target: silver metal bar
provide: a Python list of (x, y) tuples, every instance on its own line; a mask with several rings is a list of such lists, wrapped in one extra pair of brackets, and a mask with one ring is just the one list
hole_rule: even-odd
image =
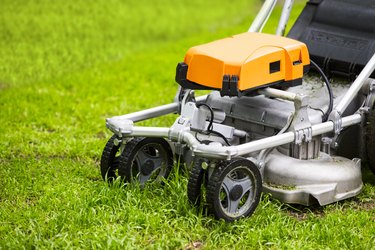
[(286, 27), (290, 16), (291, 11), (293, 6), (294, 0), (285, 0), (279, 22), (276, 33), (276, 35), (284, 36)]
[(236, 146), (237, 148), (237, 154), (239, 155), (243, 155), (247, 154), (261, 150), (268, 148), (276, 147), (285, 144), (289, 143), (294, 141), (295, 136), (294, 132), (289, 132), (287, 133), (286, 133), (270, 137), (266, 137), (266, 138), (250, 142), (240, 145)]
[(332, 112), (336, 112), (340, 114), (340, 115), (344, 113), (344, 112), (348, 106), (359, 92), (360, 90), (375, 68), (375, 54), (374, 54), (361, 72), (356, 79), (351, 85), (344, 96), (343, 97)]
[[(247, 143), (237, 146), (238, 154), (241, 155), (247, 154), (261, 150), (267, 148), (274, 147), (293, 142), (295, 136), (294, 132), (288, 132), (283, 134), (277, 135), (270, 137)], [(333, 131), (333, 126), (334, 128), (333, 122), (329, 121), (324, 123), (318, 124), (312, 126), (312, 136), (314, 136), (326, 133)], [(356, 114), (349, 116), (342, 118), (342, 126), (347, 127), (361, 122), (362, 118), (360, 114)]]
[(125, 115), (112, 117), (111, 119), (113, 118), (121, 120), (131, 120), (134, 122), (136, 122), (161, 116), (168, 114), (177, 112), (179, 104), (177, 103), (171, 103), (169, 104), (163, 105), (148, 109), (139, 111), (138, 112), (130, 113)]
[(241, 137), (242, 138), (247, 136), (248, 134), (248, 133), (242, 130), (234, 129), (233, 134), (235, 136)]
[(138, 127), (134, 127), (133, 132), (132, 130), (131, 136), (142, 137), (162, 137), (167, 138), (169, 135), (169, 131), (170, 129), (166, 127), (146, 127), (136, 126)]
[(267, 88), (259, 90), (258, 89), (258, 93), (262, 94), (266, 96), (283, 99), (284, 100), (295, 101), (297, 97), (297, 94), (285, 91), (272, 88)]
[(249, 32), (261, 32), (265, 24), (269, 18), (276, 4), (277, 0), (266, 0), (262, 6), (262, 7), (255, 18), (248, 31)]
[[(320, 135), (325, 133), (332, 132), (333, 130), (334, 124), (332, 121), (328, 121), (323, 123), (314, 125), (312, 127), (312, 136)], [(359, 113), (348, 116), (342, 118), (342, 127), (346, 127), (354, 125), (359, 123), (362, 121), (362, 117)]]
[[(238, 154), (239, 155), (249, 154), (250, 153), (267, 148), (274, 147), (293, 142), (295, 136), (294, 132), (290, 132), (282, 134), (269, 137), (237, 146)], [(334, 128), (333, 122), (329, 121), (324, 123), (318, 124), (312, 126), (312, 136), (314, 136), (333, 131), (333, 126)], [(362, 119), (361, 114), (356, 114), (349, 116), (342, 118), (342, 126), (345, 127), (360, 123)]]
[[(169, 104), (163, 105), (148, 109), (120, 116), (115, 116), (110, 118), (110, 119), (123, 120), (130, 120), (134, 122), (137, 122), (149, 119), (154, 118), (173, 113), (178, 113), (179, 103), (175, 102)], [(196, 98), (196, 101), (202, 101), (206, 100), (207, 96), (208, 95), (204, 95)]]

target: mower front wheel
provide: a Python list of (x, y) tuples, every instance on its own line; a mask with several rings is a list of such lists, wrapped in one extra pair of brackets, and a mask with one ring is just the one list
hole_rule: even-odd
[(113, 135), (108, 141), (105, 146), (102, 153), (100, 164), (101, 174), (103, 179), (109, 182), (111, 182), (117, 178), (118, 176), (119, 157), (124, 149), (124, 145), (122, 144), (118, 141), (117, 142), (115, 141), (119, 138), (115, 135)]
[(166, 178), (167, 178), (174, 164), (172, 151), (167, 141), (161, 138), (137, 137), (127, 142), (123, 152), (119, 158), (119, 164), (118, 171), (120, 176), (124, 177), (127, 182), (138, 182), (142, 186), (151, 181), (162, 182)]
[(210, 212), (214, 214), (218, 218), (230, 222), (245, 217), (249, 216), (253, 213), (259, 202), (262, 188), (262, 178), (259, 170), (255, 164), (248, 160), (240, 158), (242, 159), (234, 159), (230, 161), (223, 161), (217, 164), (217, 165), (208, 181), (207, 190), (207, 201), (209, 205)]
[(207, 172), (202, 166), (202, 164), (207, 163), (207, 160), (199, 158), (194, 160), (192, 168), (189, 176), (187, 188), (187, 193), (188, 199), (191, 205), (199, 207), (198, 206), (200, 205), (203, 194), (204, 188), (206, 187), (207, 181)]

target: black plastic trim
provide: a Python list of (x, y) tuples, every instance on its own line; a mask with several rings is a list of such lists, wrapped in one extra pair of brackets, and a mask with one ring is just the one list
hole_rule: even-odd
[(270, 74), (278, 72), (280, 72), (280, 60), (274, 62), (270, 62), (269, 65), (269, 72)]
[[(307, 46), (312, 60), (318, 64), (328, 76), (343, 76), (352, 80), (359, 74), (375, 52), (375, 0), (309, 0), (305, 7), (290, 31), (288, 37), (304, 42)], [(375, 78), (375, 70), (370, 76)]]
[[(236, 75), (227, 75), (227, 74), (223, 76), (222, 89), (218, 89), (201, 85), (197, 83), (187, 80), (186, 78), (188, 67), (189, 66), (185, 63), (182, 62), (177, 64), (176, 71), (176, 82), (180, 84), (180, 86), (187, 89), (200, 90), (216, 90), (220, 91), (221, 96), (239, 97), (244, 96), (258, 95), (257, 90), (271, 86), (275, 88), (284, 89), (302, 84), (302, 78), (297, 79), (289, 81), (277, 81), (262, 85), (242, 91), (238, 90), (238, 85), (239, 77)], [(304, 71), (308, 71), (309, 65), (304, 66)]]
[(190, 81), (187, 79), (186, 79), (188, 67), (187, 63), (181, 62), (177, 64), (176, 71), (175, 81), (183, 88), (197, 90), (209, 90), (213, 89), (213, 88), (201, 85), (197, 83)]

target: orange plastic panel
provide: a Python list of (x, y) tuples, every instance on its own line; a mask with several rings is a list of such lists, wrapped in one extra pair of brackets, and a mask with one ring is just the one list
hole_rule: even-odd
[(310, 61), (307, 46), (303, 43), (289, 38), (260, 33), (244, 33), (238, 35), (190, 48), (185, 57), (184, 62), (188, 65), (187, 80), (210, 88), (221, 89), (224, 75), (236, 75), (239, 77), (238, 86), (238, 90), (243, 91), (276, 82), (296, 80), (302, 78), (304, 66), (309, 65)]

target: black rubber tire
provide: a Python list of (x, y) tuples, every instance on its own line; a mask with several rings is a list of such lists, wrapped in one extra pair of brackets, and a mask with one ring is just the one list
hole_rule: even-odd
[[(124, 178), (128, 182), (134, 182), (136, 179), (140, 184), (142, 186), (152, 178), (155, 177), (154, 181), (161, 182), (163, 178), (167, 178), (174, 164), (172, 151), (168, 142), (161, 138), (141, 137), (137, 137), (127, 142), (127, 143), (123, 152), (119, 158), (119, 166), (118, 171), (120, 176)], [(141, 151), (144, 157), (150, 157), (147, 161), (140, 163), (141, 159), (140, 153)], [(161, 161), (161, 166), (154, 166), (157, 159)], [(156, 171), (160, 169), (160, 170), (156, 177), (155, 176)]]
[(366, 139), (366, 149), (368, 160), (368, 165), (371, 171), (375, 174), (375, 110), (372, 110), (368, 117), (366, 127), (365, 125)]
[[(228, 222), (230, 222), (241, 218), (250, 216), (256, 208), (260, 200), (262, 185), (262, 178), (259, 170), (254, 163), (246, 159), (234, 159), (230, 161), (222, 161), (218, 163), (211, 176), (209, 179), (207, 186), (207, 202), (209, 206), (209, 211), (219, 219), (223, 219)], [(233, 175), (228, 179), (235, 184), (231, 189), (226, 191), (223, 185), (225, 178), (230, 175)], [(247, 183), (245, 176), (247, 176), (249, 180), (249, 189), (245, 190), (241, 187)], [(229, 203), (234, 203), (239, 202), (235, 206), (235, 212), (229, 211), (231, 209)], [(244, 201), (242, 200), (245, 199), (244, 205), (239, 204)]]
[(190, 172), (189, 178), (187, 186), (187, 190), (188, 200), (192, 206), (196, 206), (198, 207), (201, 203), (202, 195), (202, 185), (205, 185), (206, 170), (202, 168), (202, 163), (206, 160), (202, 159), (195, 159), (193, 163), (192, 168)]
[(116, 146), (113, 141), (118, 137), (114, 134), (108, 141), (105, 146), (102, 153), (100, 165), (101, 173), (103, 180), (110, 182), (110, 183), (118, 177), (117, 171), (119, 163), (119, 157), (118, 153), (120, 153), (120, 145)]

